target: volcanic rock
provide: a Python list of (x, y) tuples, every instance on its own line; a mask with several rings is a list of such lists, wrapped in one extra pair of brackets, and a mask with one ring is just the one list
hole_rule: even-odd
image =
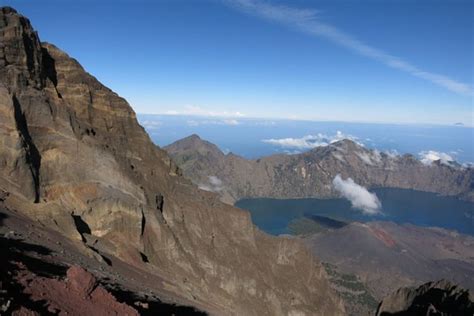
[[(49, 312), (62, 315), (139, 315), (137, 311), (131, 307), (116, 301), (115, 297), (106, 290), (98, 285), (94, 276), (80, 267), (74, 266), (67, 270), (67, 280), (65, 281), (37, 276), (28, 271), (23, 269), (17, 278), (20, 284), (24, 286), (26, 294), (30, 296), (31, 300), (44, 302)], [(29, 315), (23, 306), (17, 313)]]

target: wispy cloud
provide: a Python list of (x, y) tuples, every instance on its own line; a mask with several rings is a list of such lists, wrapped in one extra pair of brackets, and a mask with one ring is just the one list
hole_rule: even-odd
[(161, 121), (153, 120), (145, 120), (140, 122), (142, 126), (146, 128), (148, 130), (155, 130), (160, 128), (162, 124), (162, 122)]
[(345, 139), (349, 139), (355, 141), (357, 140), (357, 137), (351, 135), (345, 134), (339, 131), (334, 135), (328, 135), (320, 133), (313, 135), (307, 135), (300, 138), (292, 138), (270, 139), (266, 139), (262, 140), (262, 142), (275, 145), (286, 148), (295, 148), (301, 150), (314, 148), (319, 147), (327, 146), (332, 143)]
[(240, 125), (240, 121), (239, 121), (235, 119), (210, 119), (212, 120), (204, 119), (206, 120), (192, 119), (194, 120), (189, 120), (186, 122), (188, 126), (192, 126), (209, 125), (222, 125), (235, 126)]
[(215, 176), (209, 176), (208, 178), (209, 182), (204, 184), (199, 185), (199, 188), (206, 191), (214, 192), (218, 192), (222, 190), (223, 189), (223, 185), (222, 180)]
[(224, 0), (224, 2), (235, 8), (247, 13), (254, 15), (273, 21), (285, 24), (315, 36), (322, 37), (361, 55), (372, 59), (382, 63), (389, 67), (411, 74), (413, 76), (426, 80), (451, 91), (459, 94), (473, 96), (473, 87), (469, 84), (457, 81), (447, 76), (426, 71), (400, 58), (387, 53), (379, 49), (365, 43), (329, 24), (322, 22), (320, 18), (317, 10), (294, 8), (286, 6), (282, 6), (273, 4), (259, 0)]
[(333, 186), (340, 194), (351, 202), (353, 208), (361, 210), (365, 214), (370, 215), (374, 215), (380, 213), (381, 203), (375, 194), (370, 192), (364, 187), (354, 182), (352, 178), (348, 178), (344, 181), (339, 174), (333, 179)]
[(388, 156), (388, 157), (392, 159), (396, 159), (400, 157), (400, 153), (397, 150), (393, 149), (391, 150), (387, 150), (383, 152)]
[(238, 120), (234, 119), (228, 119), (221, 121), (226, 125), (238, 125), (240, 124)]
[(382, 157), (380, 153), (377, 149), (375, 149), (373, 150), (361, 152), (356, 152), (356, 155), (365, 163), (369, 165), (374, 166), (381, 163), (382, 161)]
[(246, 115), (241, 112), (237, 111), (221, 111), (211, 110), (197, 106), (192, 105), (184, 106), (184, 109), (180, 110), (174, 110), (165, 112), (165, 114), (170, 115), (189, 115), (194, 116), (215, 117), (243, 117)]

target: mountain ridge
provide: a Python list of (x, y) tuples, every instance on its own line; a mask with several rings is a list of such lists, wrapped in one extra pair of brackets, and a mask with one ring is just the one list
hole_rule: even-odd
[[(278, 198), (305, 198), (309, 197), (324, 198), (336, 197), (337, 193), (332, 186), (333, 179), (338, 173), (344, 178), (352, 178), (356, 183), (368, 187), (388, 187), (412, 189), (454, 196), (470, 201), (474, 201), (474, 168), (465, 168), (455, 163), (449, 165), (437, 160), (429, 165), (423, 163), (410, 154), (399, 156), (368, 149), (357, 143), (347, 139), (332, 143), (327, 146), (316, 147), (304, 153), (288, 155), (284, 154), (277, 154), (249, 160), (237, 155), (225, 155), (216, 147), (209, 147), (209, 142), (195, 138), (193, 142), (182, 147), (182, 139), (164, 147), (186, 176), (198, 185), (206, 185), (210, 176), (216, 177), (222, 181), (222, 187), (217, 193), (221, 195), (223, 201), (232, 204), (239, 199), (259, 197)], [(206, 147), (207, 156), (201, 152)]]
[(0, 188), (7, 193), (0, 203), (7, 212), (19, 213), (31, 218), (42, 226), (60, 233), (78, 252), (93, 259), (103, 270), (121, 266), (125, 274), (138, 275), (124, 280), (123, 285), (132, 284), (138, 287), (139, 270), (147, 278), (145, 291), (152, 290), (173, 300), (187, 302), (212, 314), (228, 314), (265, 315), (271, 314), (342, 315), (344, 311), (341, 301), (329, 288), (324, 267), (307, 251), (302, 243), (290, 238), (274, 238), (261, 232), (253, 226), (248, 213), (220, 202), (214, 194), (206, 193), (181, 176), (181, 171), (163, 150), (154, 145), (136, 119), (136, 115), (126, 101), (85, 71), (79, 63), (51, 44), (42, 43), (28, 20), (12, 8), (4, 7), (0, 9), (0, 142)]

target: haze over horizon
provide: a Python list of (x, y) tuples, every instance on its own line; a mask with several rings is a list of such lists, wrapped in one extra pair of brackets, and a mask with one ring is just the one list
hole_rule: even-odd
[[(140, 1), (140, 8), (130, 1), (70, 2), (46, 1), (40, 4), (20, 0), (4, 1), (30, 18), (35, 27), (42, 30), (41, 40), (54, 43), (81, 62), (88, 71), (129, 101), (136, 112), (143, 113), (236, 117), (251, 117), (376, 122), (438, 124), (474, 126), (473, 95), (473, 60), (472, 15), (474, 4), (469, 1), (436, 2), (430, 1), (407, 2), (403, 1), (383, 3), (379, 2), (273, 1), (244, 0), (202, 1), (194, 3), (163, 1), (154, 2)], [(49, 16), (55, 16), (56, 22), (51, 24)]]

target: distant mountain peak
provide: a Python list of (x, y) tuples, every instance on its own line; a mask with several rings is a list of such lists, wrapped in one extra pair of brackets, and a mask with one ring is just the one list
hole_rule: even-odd
[(190, 138), (201, 139), (201, 138), (198, 134), (194, 133), (189, 136)]
[(357, 142), (353, 140), (346, 138), (345, 139), (339, 140), (330, 144), (331, 146), (335, 146), (335, 147), (352, 149), (353, 148), (364, 148), (364, 146)]
[(196, 134), (193, 134), (164, 147), (168, 152), (181, 151), (185, 150), (186, 151), (191, 150), (205, 154), (206, 153), (211, 153), (217, 155), (224, 155), (224, 153), (214, 144), (203, 139)]
[(198, 135), (194, 133), (182, 139), (185, 140), (202, 140), (199, 135)]

